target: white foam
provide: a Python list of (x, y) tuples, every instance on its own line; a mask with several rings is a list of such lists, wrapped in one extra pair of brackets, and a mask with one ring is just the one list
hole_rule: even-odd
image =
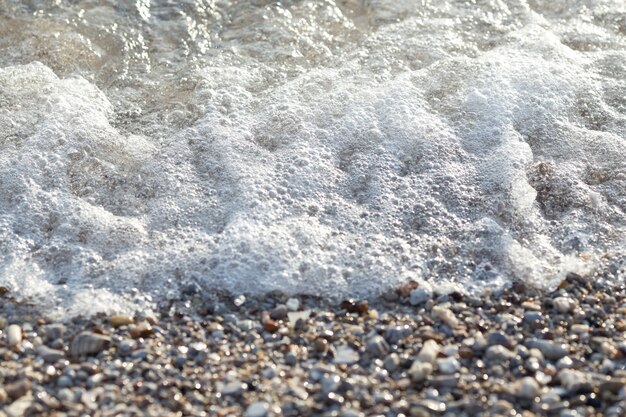
[[(138, 9), (87, 8), (83, 13), (70, 4), (40, 15), (11, 2), (0, 35), (0, 78), (0, 285), (9, 285), (17, 295), (60, 305), (71, 314), (144, 308), (155, 300), (176, 296), (180, 285), (193, 279), (206, 290), (260, 293), (277, 289), (333, 297), (374, 295), (412, 278), (441, 290), (502, 285), (514, 278), (552, 287), (568, 272), (602, 272), (607, 279), (623, 279), (626, 242), (626, 104), (623, 93), (626, 82), (626, 37), (618, 21), (624, 5), (607, 1), (602, 13), (584, 7), (585, 2), (568, 2), (560, 9), (506, 2), (475, 7), (446, 3), (414, 7), (412, 2), (380, 1), (334, 3), (306, 1), (288, 5), (222, 4), (213, 11), (155, 1)], [(33, 39), (47, 40), (49, 56), (33, 46)]]

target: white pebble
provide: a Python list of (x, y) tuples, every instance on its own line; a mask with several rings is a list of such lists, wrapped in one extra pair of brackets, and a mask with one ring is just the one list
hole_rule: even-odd
[(22, 339), (22, 331), (20, 327), (20, 326), (13, 324), (8, 327), (7, 332), (7, 337), (9, 346), (12, 347), (18, 346), (21, 343)]
[(458, 325), (458, 320), (450, 309), (444, 307), (434, 306), (432, 310), (433, 317), (437, 319), (451, 327), (454, 328)]
[(417, 360), (421, 362), (426, 362), (432, 364), (434, 364), (439, 353), (441, 349), (440, 345), (435, 341), (431, 339), (426, 341), (417, 356)]
[(567, 313), (572, 311), (575, 309), (576, 305), (575, 301), (568, 297), (558, 297), (553, 300), (553, 302), (554, 306), (557, 311), (561, 313)]
[(421, 382), (428, 378), (432, 374), (433, 370), (432, 364), (427, 362), (422, 362), (416, 359), (409, 370), (409, 374), (412, 380), (416, 382)]

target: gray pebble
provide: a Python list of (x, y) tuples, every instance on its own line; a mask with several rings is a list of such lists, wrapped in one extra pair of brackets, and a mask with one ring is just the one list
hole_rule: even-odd
[(567, 345), (547, 340), (537, 339), (533, 338), (528, 340), (525, 344), (530, 348), (535, 348), (539, 350), (547, 359), (552, 360), (557, 360), (567, 355), (569, 351), (569, 349)]
[(366, 342), (368, 352), (373, 356), (379, 358), (385, 356), (389, 351), (389, 346), (383, 337), (376, 335), (369, 338)]
[(409, 301), (411, 305), (417, 305), (422, 304), (429, 300), (432, 296), (432, 291), (424, 288), (418, 288), (410, 292)]
[(248, 417), (264, 417), (268, 414), (269, 408), (269, 404), (265, 402), (258, 401), (253, 403), (246, 409), (245, 416)]
[(63, 351), (50, 348), (44, 345), (37, 347), (37, 351), (39, 355), (45, 362), (49, 363), (53, 363), (66, 357)]
[(398, 369), (400, 363), (400, 359), (398, 355), (396, 353), (392, 353), (386, 357), (383, 362), (383, 365), (385, 369), (389, 372), (393, 372)]

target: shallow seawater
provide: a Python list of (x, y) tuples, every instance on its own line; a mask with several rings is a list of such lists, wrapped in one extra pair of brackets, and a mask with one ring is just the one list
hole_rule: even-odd
[(19, 297), (33, 299), (69, 314), (132, 308), (177, 295), (182, 286), (194, 281), (204, 289), (258, 294), (273, 290), (330, 297), (373, 296), (411, 278), (437, 289), (498, 287), (516, 278), (550, 288), (571, 271), (613, 281), (625, 278), (626, 226), (626, 4), (621, 0), (498, 0), (488, 1), (316, 0), (284, 1), (138, 0), (133, 2), (84, 0), (0, 1), (0, 282)]

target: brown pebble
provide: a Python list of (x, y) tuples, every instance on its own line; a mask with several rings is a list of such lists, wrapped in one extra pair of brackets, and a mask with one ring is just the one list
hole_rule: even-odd
[(22, 380), (9, 384), (5, 385), (4, 389), (9, 398), (15, 400), (23, 396), (27, 393), (32, 390), (32, 385), (30, 381), (26, 380)]
[(6, 287), (4, 286), (0, 286), (0, 297), (5, 295), (6, 294), (10, 292), (10, 290)]
[(444, 336), (442, 334), (432, 331), (428, 330), (421, 333), (421, 336), (424, 341), (429, 340), (433, 340), (439, 343), (440, 343), (444, 340)]
[(412, 280), (411, 280), (397, 288), (396, 291), (397, 294), (402, 297), (408, 297), (413, 290), (417, 289), (419, 285), (416, 281)]
[(328, 349), (328, 342), (326, 339), (322, 338), (317, 338), (314, 343), (314, 347), (315, 351), (322, 353), (326, 352)]
[(341, 302), (340, 307), (344, 310), (345, 310), (349, 313), (354, 313), (358, 311), (357, 304), (353, 299), (346, 299)]
[(119, 327), (121, 326), (133, 324), (134, 322), (133, 318), (129, 316), (125, 315), (113, 315), (115, 316), (111, 316), (109, 320), (111, 325), (114, 327)]
[(263, 322), (263, 326), (264, 330), (270, 333), (274, 333), (278, 331), (279, 330), (279, 326), (276, 321), (272, 320), (273, 319), (269, 319)]
[(474, 354), (473, 349), (469, 347), (465, 346), (463, 346), (459, 348), (458, 355), (463, 359), (469, 359), (473, 358)]
[(153, 330), (151, 324), (146, 321), (143, 321), (134, 326), (131, 327), (130, 332), (131, 337), (135, 339), (142, 338), (148, 338), (153, 334)]
[(369, 310), (369, 305), (368, 301), (365, 300), (358, 303), (357, 304), (357, 310), (360, 315), (366, 315)]

